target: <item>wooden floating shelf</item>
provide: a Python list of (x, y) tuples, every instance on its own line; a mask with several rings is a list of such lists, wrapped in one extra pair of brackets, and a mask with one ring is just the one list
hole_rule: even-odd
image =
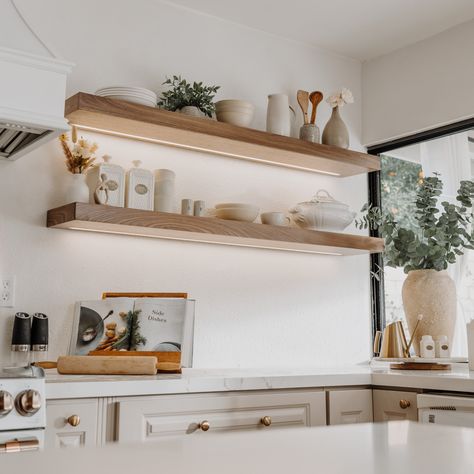
[(47, 227), (158, 238), (271, 249), (342, 256), (383, 252), (383, 239), (339, 233), (307, 230), (293, 227), (275, 226), (218, 219), (216, 218), (185, 216), (178, 214), (148, 211), (92, 204), (72, 203), (47, 212)]
[(293, 138), (236, 126), (208, 119), (192, 117), (178, 113), (112, 99), (105, 98), (80, 92), (66, 100), (65, 115), (69, 122), (79, 128), (177, 147), (197, 150), (240, 159), (334, 176), (343, 177), (380, 170), (380, 157), (336, 147), (312, 143)]

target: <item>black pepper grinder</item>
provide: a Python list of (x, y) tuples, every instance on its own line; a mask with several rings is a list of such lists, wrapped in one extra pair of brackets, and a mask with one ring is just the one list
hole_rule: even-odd
[(48, 316), (42, 313), (35, 313), (32, 318), (31, 339), (32, 362), (37, 362), (47, 360), (48, 350)]
[(31, 329), (31, 318), (29, 314), (21, 312), (15, 313), (12, 335), (11, 351), (12, 357), (12, 364), (15, 366), (25, 366), (29, 365), (30, 361)]

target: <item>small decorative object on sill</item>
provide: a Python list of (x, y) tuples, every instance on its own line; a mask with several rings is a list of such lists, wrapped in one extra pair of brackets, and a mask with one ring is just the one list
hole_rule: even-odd
[(347, 149), (349, 146), (349, 132), (339, 113), (339, 108), (347, 104), (354, 102), (353, 96), (350, 90), (344, 88), (340, 91), (330, 96), (327, 101), (333, 109), (331, 117), (324, 129), (322, 137), (322, 143), (325, 144)]
[(155, 173), (154, 209), (156, 211), (174, 213), (175, 184), (175, 174), (172, 170), (166, 169), (158, 169)]
[(268, 96), (267, 116), (266, 125), (266, 131), (272, 133), (285, 136), (290, 136), (292, 114), (295, 118), (295, 111), (289, 104), (289, 100), (287, 94), (272, 94)]
[(169, 86), (170, 90), (163, 92), (157, 105), (165, 110), (174, 111), (179, 111), (187, 115), (196, 116), (206, 116), (211, 118), (215, 110), (213, 99), (220, 86), (204, 86), (202, 82), (197, 82), (189, 83), (180, 76), (173, 75), (172, 79), (167, 78), (163, 85)]
[[(95, 191), (106, 186), (108, 193), (107, 201), (106, 203), (111, 206), (124, 207), (125, 201), (125, 171), (121, 166), (110, 163), (111, 156), (107, 155), (103, 155), (103, 162), (94, 166), (93, 170), (90, 173), (94, 188)], [(95, 202), (102, 203), (105, 193), (105, 189), (101, 189), (99, 195), (100, 196), (94, 196)]]
[(134, 166), (128, 173), (126, 199), (126, 207), (129, 208), (147, 210), (153, 210), (154, 206), (154, 177), (151, 171), (140, 168), (141, 162), (139, 159), (132, 162)]
[(438, 358), (449, 358), (450, 356), (450, 347), (449, 345), (447, 336), (443, 335), (439, 336), (438, 336), (435, 342), (435, 346), (436, 356)]
[[(437, 174), (420, 180), (415, 202), (416, 211), (415, 216), (416, 224), (409, 228), (402, 227), (391, 212), (386, 212), (377, 207), (366, 205), (362, 208), (363, 218), (355, 222), (358, 228), (378, 230), (385, 241), (384, 262), (389, 267), (402, 267), (407, 276), (402, 288), (402, 299), (408, 327), (411, 333), (418, 322), (418, 315), (423, 314), (423, 319), (419, 324), (419, 334), (447, 335), (448, 345), (452, 346), (456, 317), (456, 286), (446, 270), (452, 264), (468, 249), (474, 248), (474, 237), (470, 232), (474, 194), (474, 181), (462, 180), (454, 201), (456, 204), (445, 201), (438, 204), (439, 197), (443, 192), (443, 183)], [(414, 342), (415, 354), (420, 355), (419, 337)]]
[(198, 200), (194, 202), (194, 216), (203, 216), (205, 213), (205, 201), (202, 200)]
[(90, 143), (82, 137), (78, 140), (76, 128), (72, 126), (71, 140), (73, 144), (72, 149), (68, 143), (69, 139), (67, 134), (62, 134), (59, 138), (66, 160), (67, 169), (71, 173), (65, 183), (66, 187), (65, 194), (65, 202), (79, 202), (88, 203), (90, 199), (90, 192), (86, 180), (86, 174), (93, 164), (95, 160), (95, 155), (98, 145), (94, 143)]
[(192, 216), (194, 215), (194, 211), (193, 200), (191, 199), (182, 199), (181, 204), (181, 214), (184, 215), (188, 216)]
[(223, 122), (242, 127), (249, 127), (251, 124), (254, 116), (255, 106), (250, 102), (242, 100), (223, 100), (216, 102), (215, 106), (217, 121)]
[(421, 358), (435, 358), (436, 353), (435, 352), (435, 346), (434, 341), (431, 335), (423, 335), (421, 339), (420, 346), (420, 354)]
[(94, 192), (94, 202), (97, 204), (106, 205), (108, 202), (108, 192), (109, 194), (107, 183), (107, 175), (104, 173), (100, 175), (98, 183), (96, 188)]

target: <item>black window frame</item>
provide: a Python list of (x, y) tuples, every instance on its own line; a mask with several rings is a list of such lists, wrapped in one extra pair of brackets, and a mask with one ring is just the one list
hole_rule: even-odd
[[(392, 150), (411, 145), (474, 129), (474, 117), (453, 123), (445, 125), (368, 147), (366, 151), (370, 154), (379, 156)], [(374, 338), (376, 331), (382, 331), (385, 326), (385, 305), (384, 276), (376, 271), (380, 268), (383, 268), (383, 254), (373, 254), (370, 256), (371, 286), (372, 332)], [(381, 206), (381, 171), (368, 173), (368, 202), (374, 206)], [(378, 231), (370, 231), (370, 235), (376, 237), (380, 236)], [(377, 272), (378, 278), (373, 277)]]

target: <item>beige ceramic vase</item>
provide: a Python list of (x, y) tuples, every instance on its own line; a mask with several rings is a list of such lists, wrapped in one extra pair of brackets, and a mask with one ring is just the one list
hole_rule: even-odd
[(455, 283), (446, 271), (438, 271), (431, 269), (410, 271), (402, 287), (402, 298), (408, 327), (411, 334), (417, 322), (418, 315), (423, 314), (413, 345), (416, 353), (419, 356), (419, 342), (422, 335), (430, 335), (435, 338), (441, 335), (446, 335), (451, 347), (453, 338), (456, 316), (456, 308), (457, 304)]

